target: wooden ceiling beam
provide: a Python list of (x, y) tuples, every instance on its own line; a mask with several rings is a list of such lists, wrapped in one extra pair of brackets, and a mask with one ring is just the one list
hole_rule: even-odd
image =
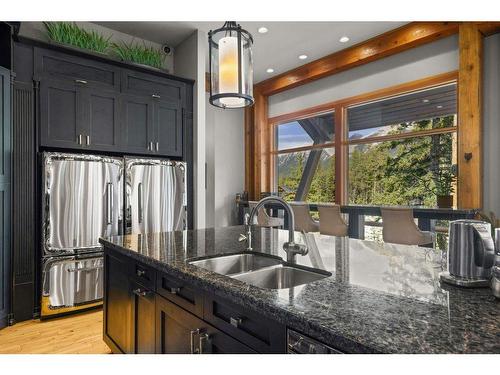
[(476, 22), (475, 24), (477, 25), (478, 29), (482, 35), (486, 37), (500, 32), (500, 22)]
[(359, 44), (324, 57), (264, 81), (256, 85), (262, 95), (268, 96), (341, 72), (409, 49), (458, 33), (459, 22), (414, 22), (375, 37)]

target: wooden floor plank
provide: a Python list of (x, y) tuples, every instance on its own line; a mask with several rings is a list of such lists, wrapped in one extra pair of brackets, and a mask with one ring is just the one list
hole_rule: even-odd
[(45, 321), (35, 320), (19, 323), (7, 328), (0, 330), (0, 354), (107, 354), (111, 352), (102, 339), (102, 333), (103, 317), (102, 310), (98, 310), (79, 314)]

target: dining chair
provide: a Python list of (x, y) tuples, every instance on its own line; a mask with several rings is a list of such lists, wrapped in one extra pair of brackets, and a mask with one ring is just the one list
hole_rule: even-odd
[(413, 215), (413, 210), (409, 208), (391, 208), (385, 207), (381, 209), (383, 228), (383, 238), (384, 242), (395, 243), (400, 244), (421, 246), (425, 245), (434, 244), (435, 234), (427, 231), (421, 231), (415, 223)]
[(289, 204), (293, 210), (295, 221), (295, 231), (312, 232), (319, 232), (319, 222), (313, 219), (310, 214), (310, 208), (308, 203), (302, 202), (294, 202)]
[(322, 234), (342, 237), (348, 235), (348, 224), (344, 220), (341, 214), (340, 206), (335, 204), (329, 205), (318, 205), (319, 217), (319, 232)]
[[(281, 218), (273, 217), (269, 216), (264, 208), (260, 208), (252, 224), (264, 227), (281, 228), (284, 226), (284, 220)], [(258, 201), (249, 201), (249, 210), (251, 211), (257, 205)]]

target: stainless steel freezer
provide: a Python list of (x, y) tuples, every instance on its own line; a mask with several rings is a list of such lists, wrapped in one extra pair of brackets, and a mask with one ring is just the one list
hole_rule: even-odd
[(56, 153), (43, 153), (43, 161), (44, 169), (43, 182), (44, 192), (42, 213), (43, 217), (42, 242), (44, 256), (50, 256), (95, 251), (100, 251), (101, 247), (98, 241), (99, 237), (105, 237), (120, 234), (122, 230), (123, 188), (123, 159), (103, 156)]
[(103, 296), (103, 284), (104, 280), (103, 271), (103, 253), (87, 253), (82, 255), (72, 256), (67, 256), (47, 257), (43, 259), (42, 270), (42, 290), (41, 313), (42, 317), (50, 316), (101, 305)]
[(138, 233), (165, 232), (185, 229), (187, 224), (186, 171), (186, 163), (159, 159), (139, 159), (125, 158), (125, 189), (126, 193), (125, 226), (125, 233)]

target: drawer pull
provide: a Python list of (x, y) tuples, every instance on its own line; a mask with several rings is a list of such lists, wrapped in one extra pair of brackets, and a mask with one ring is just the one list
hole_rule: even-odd
[(152, 98), (160, 99), (162, 97), (160, 95), (156, 94), (152, 94)]
[(141, 269), (137, 269), (136, 273), (138, 277), (142, 277), (146, 275), (146, 271)]
[(242, 320), (243, 319), (239, 318), (230, 317), (230, 324), (236, 328), (239, 328), (240, 324), (241, 326), (242, 321)]
[(179, 293), (181, 289), (180, 287), (172, 287), (169, 289), (170, 293), (175, 295)]
[(86, 80), (76, 79), (75, 82), (81, 84), (87, 84), (88, 82)]
[(150, 294), (152, 292), (145, 290), (143, 290), (140, 288), (133, 290), (133, 293), (138, 296), (140, 297), (144, 297)]

